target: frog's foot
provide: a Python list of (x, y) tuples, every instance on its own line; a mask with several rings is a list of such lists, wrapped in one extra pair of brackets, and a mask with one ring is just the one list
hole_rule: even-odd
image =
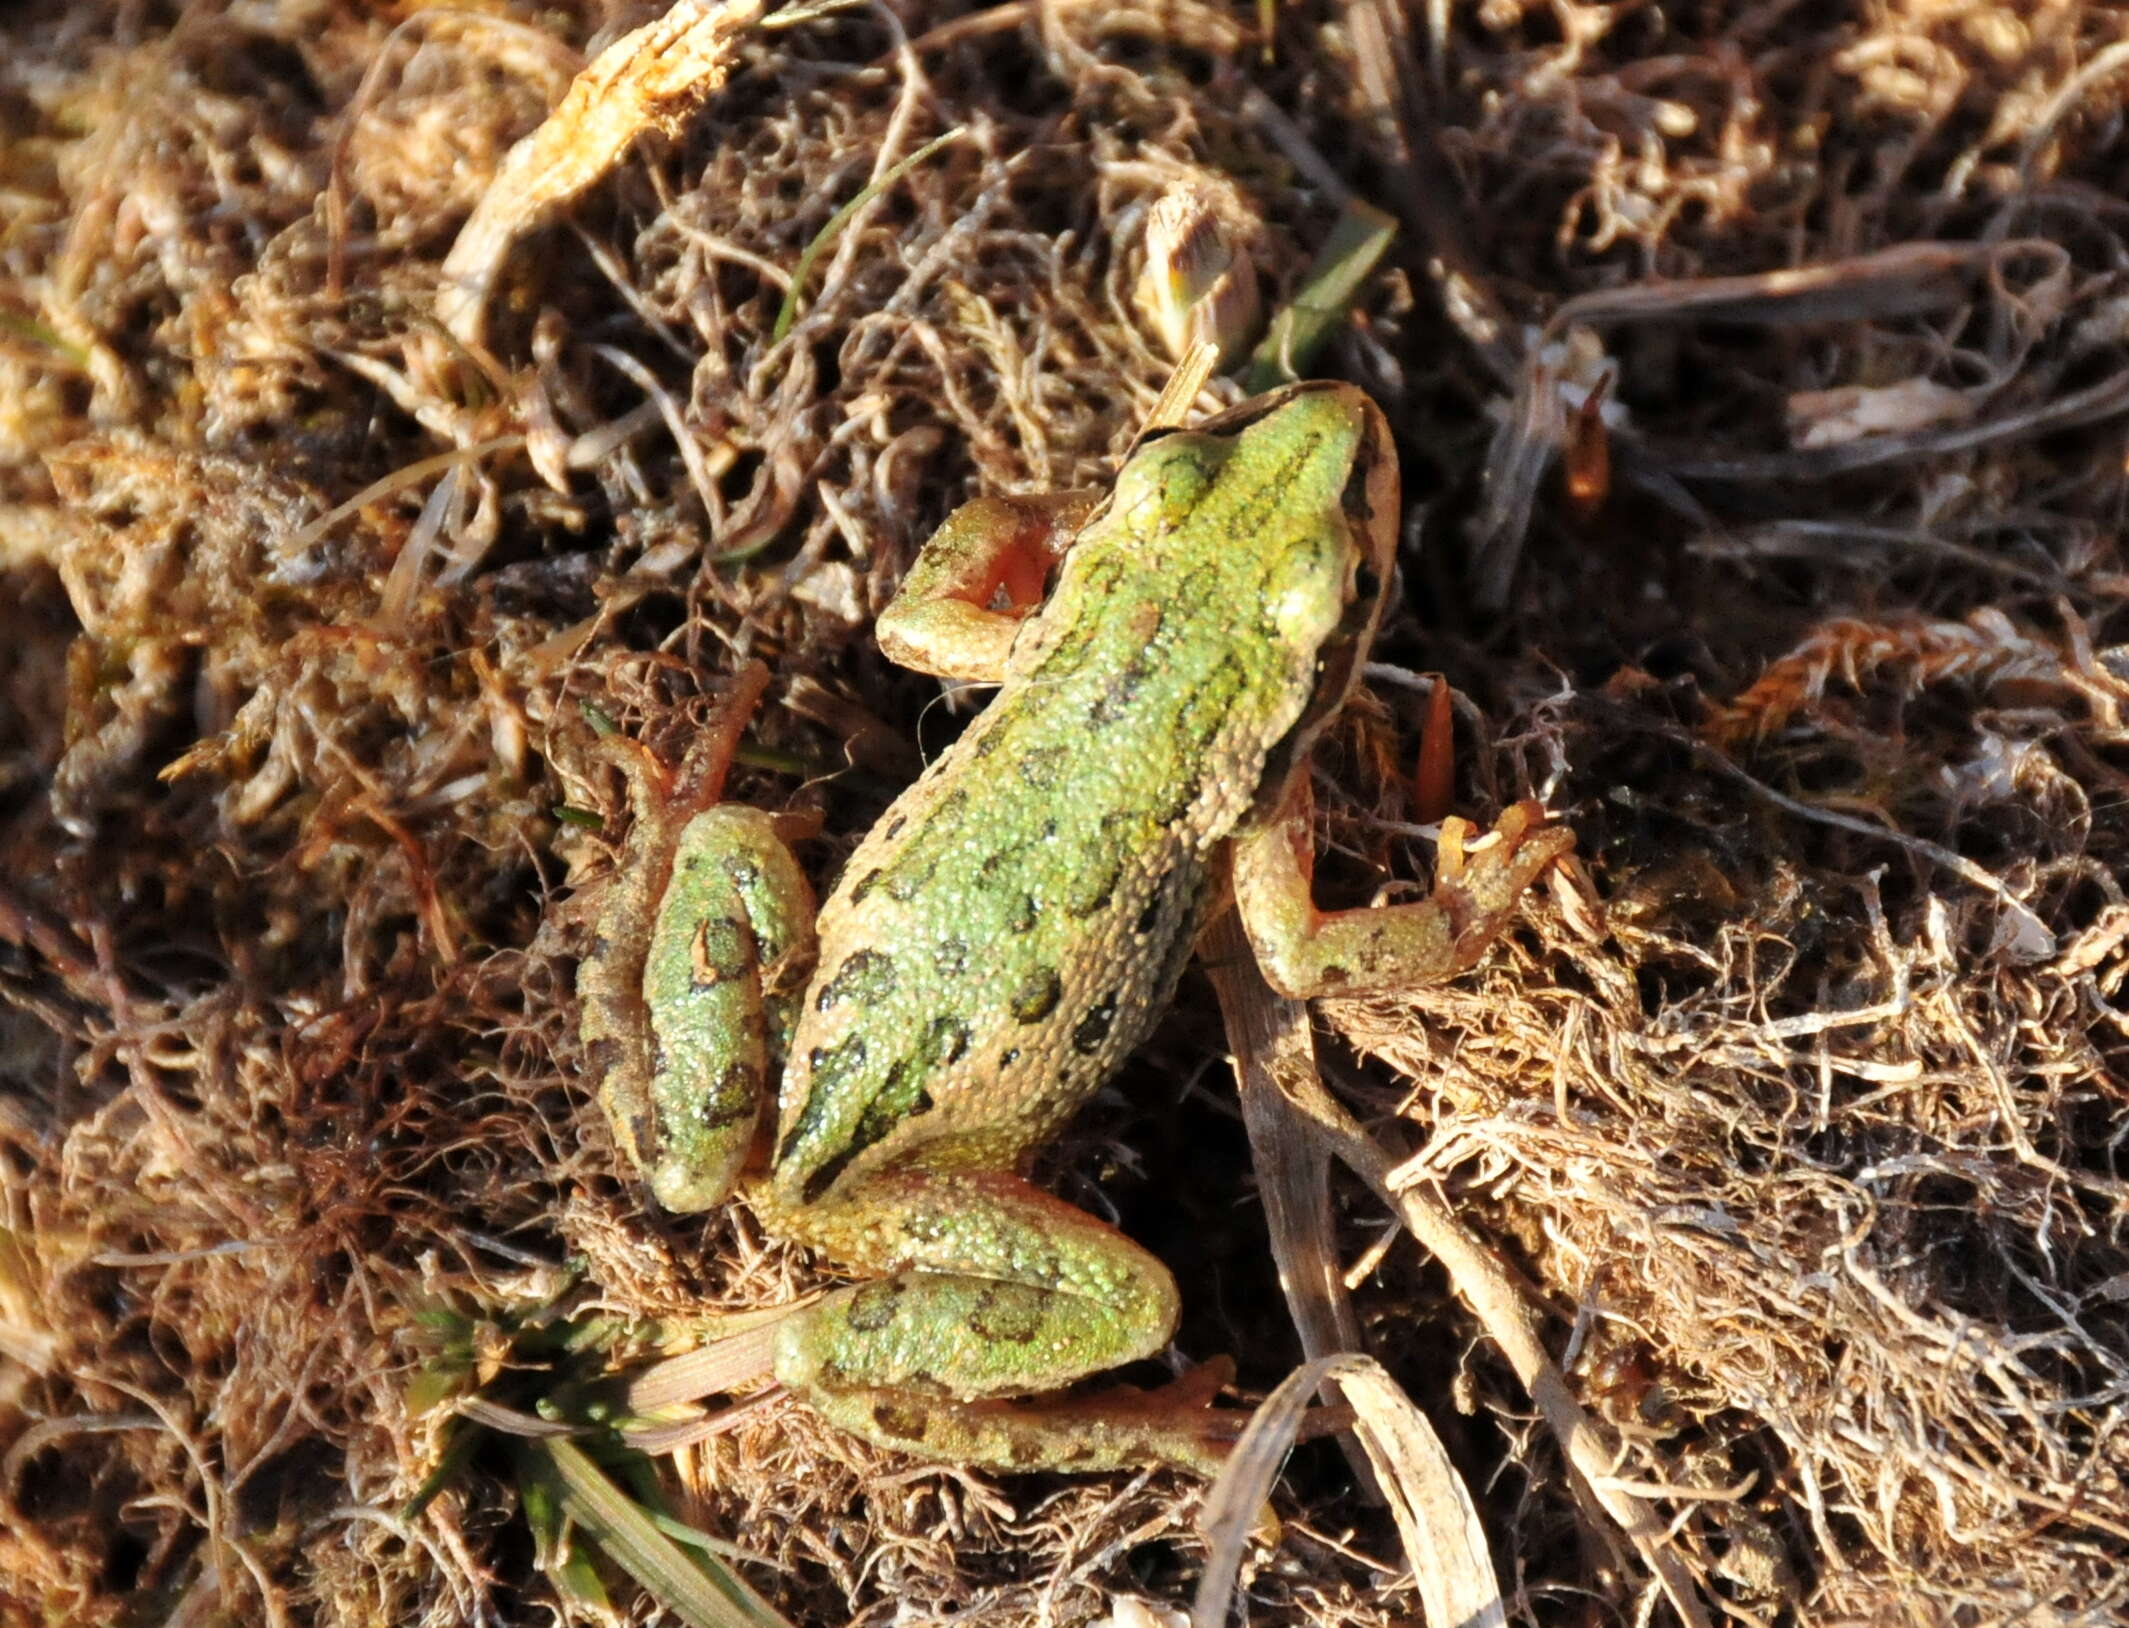
[(992, 684), (1002, 680), (1019, 624), (1041, 603), (1047, 576), (1095, 500), (1087, 493), (978, 498), (960, 506), (925, 544), (896, 595), (876, 620), (875, 636), (883, 652), (900, 665), (944, 677)]
[(1454, 816), (1442, 822), (1435, 890), (1420, 902), (1329, 912), (1318, 911), (1310, 896), (1313, 848), (1306, 781), (1297, 781), (1274, 818), (1236, 838), (1234, 881), (1237, 906), (1267, 981), (1292, 998), (1406, 987), (1450, 977), (1473, 964), (1511, 919), (1521, 894), (1544, 869), (1573, 848), (1573, 832), (1547, 822), (1542, 807), (1531, 799), (1516, 803), (1501, 816), (1483, 844), (1472, 844), (1473, 825)]
[(1124, 1384), (1073, 1397), (967, 1401), (883, 1388), (836, 1389), (817, 1383), (806, 1392), (812, 1405), (832, 1422), (881, 1445), (923, 1457), (1008, 1471), (1059, 1470), (1086, 1472), (1155, 1465), (1180, 1467), (1211, 1479), (1219, 1472), (1251, 1415), (1247, 1410), (1215, 1407), (1215, 1397), (1233, 1374), (1230, 1360), (1211, 1361), (1152, 1391)]
[(1572, 850), (1576, 838), (1571, 830), (1548, 822), (1545, 809), (1533, 799), (1522, 799), (1502, 813), (1476, 851), (1469, 845), (1476, 826), (1455, 815), (1441, 821), (1433, 899), (1457, 921), (1455, 952), (1460, 967), (1471, 965), (1505, 926), (1525, 889), (1552, 863)]

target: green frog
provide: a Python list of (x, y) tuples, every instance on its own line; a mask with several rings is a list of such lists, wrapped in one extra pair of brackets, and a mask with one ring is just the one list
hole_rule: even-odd
[[(1024, 1166), (1144, 1038), (1168, 1002), (1208, 912), (1230, 893), (1269, 982), (1291, 996), (1358, 993), (1442, 978), (1471, 965), (1503, 926), (1523, 889), (1574, 840), (1526, 801), (1467, 851), (1468, 825), (1447, 820), (1434, 892), (1422, 901), (1326, 913), (1312, 904), (1308, 747), (1353, 688), (1382, 614), (1399, 529), (1399, 478), (1381, 411), (1353, 386), (1313, 381), (1262, 396), (1191, 429), (1151, 432), (1129, 457), (1107, 497), (982, 498), (960, 508), (926, 544), (876, 630), (883, 650), (905, 666), (998, 689), (987, 707), (864, 836), (819, 913), (772, 817), (715, 801), (726, 740), (691, 755), (716, 761), (676, 786), (638, 766), (635, 832), (579, 976), (586, 1039), (618, 1142), (665, 1206), (697, 1211), (740, 1189), (768, 1232), (811, 1248), (859, 1284), (796, 1313), (777, 1330), (776, 1377), (830, 1419), (875, 1442), (942, 1460), (1015, 1469), (1219, 1464), (1234, 1430), (1203, 1380), (1064, 1399), (1048, 1393), (1162, 1349), (1178, 1318), (1178, 1287), (1160, 1261), (1109, 1226), (1028, 1182)], [(764, 1160), (755, 1157), (757, 1107), (780, 1067), (779, 1114)]]

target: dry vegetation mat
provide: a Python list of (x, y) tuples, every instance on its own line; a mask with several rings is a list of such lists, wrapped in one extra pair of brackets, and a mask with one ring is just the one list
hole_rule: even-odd
[[(1156, 203), (1196, 198), (1267, 311), (1356, 220), (1397, 227), (1312, 366), (1365, 387), (1395, 427), (1409, 499), (1401, 584), (1368, 687), (1317, 768), (1325, 898), (1396, 894), (1428, 873), (1425, 821), (1543, 796), (1580, 848), (1478, 970), (1448, 987), (1289, 1015), (1322, 1309), (1425, 1416), (1516, 1622), (2117, 1622), (2129, 1608), (2129, 1173), (2129, 734), (2129, 478), (2129, 39), (2120, 10), (2071, 0), (1709, 4), (1047, 3), (826, 8), (238, 0), (27, 0), (0, 17), (0, 1616), (14, 1622), (513, 1623), (644, 1607), (620, 1572), (551, 1554), (549, 1496), (506, 1428), (611, 1365), (686, 1348), (706, 1313), (775, 1306), (823, 1285), (736, 1207), (702, 1225), (658, 1214), (616, 1158), (575, 1038), (581, 888), (609, 870), (628, 809), (597, 747), (609, 727), (676, 759), (754, 661), (769, 674), (727, 795), (811, 819), (821, 878), (968, 712), (878, 655), (869, 626), (924, 535), (965, 495), (1098, 486), (1141, 425), (1171, 365), (1136, 295)], [(769, 1396), (658, 1460), (671, 1506), (795, 1623), (1166, 1621), (1207, 1567), (1198, 1484), (1176, 1474), (999, 1478), (892, 1458)], [(1039, 1172), (1164, 1256), (1188, 1289), (1180, 1347), (1265, 1395), (1299, 1362), (1211, 984), (1193, 976), (1172, 1019)], [(1408, 1622), (1429, 1595), (1354, 1459), (1322, 1440), (1298, 1448), (1232, 1582), (1252, 1623)], [(1416, 743), (1452, 687), (1456, 752), (1413, 783)], [(1456, 1248), (1530, 1331), (1515, 1350)]]

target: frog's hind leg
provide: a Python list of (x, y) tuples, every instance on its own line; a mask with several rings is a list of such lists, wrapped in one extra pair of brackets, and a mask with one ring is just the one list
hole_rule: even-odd
[(608, 735), (599, 750), (626, 775), (635, 818), (623, 861), (605, 887), (576, 981), (583, 1012), (579, 1027), (616, 1142), (665, 1208), (689, 1214), (721, 1203), (750, 1154), (768, 1084), (780, 1070), (801, 990), (816, 952), (813, 893), (785, 842), (793, 822), (750, 807), (718, 802), (735, 747), (769, 676), (758, 662), (740, 670), (709, 725), (696, 735), (677, 770), (636, 741)]
[(1234, 889), (1237, 908), (1267, 982), (1293, 998), (1407, 987), (1450, 977), (1472, 965), (1508, 923), (1525, 888), (1575, 844), (1571, 830), (1546, 823), (1543, 809), (1532, 800), (1517, 803), (1500, 816), (1485, 847), (1466, 849), (1472, 826), (1456, 818), (1443, 820), (1433, 895), (1417, 902), (1326, 912), (1316, 909), (1310, 891), (1313, 856), (1310, 798), (1305, 778), (1297, 777), (1271, 818), (1237, 836), (1234, 848)]
[(770, 814), (744, 805), (722, 804), (696, 812), (670, 839), (648, 925), (627, 913), (637, 893), (624, 893), (602, 913), (597, 941), (579, 967), (583, 1038), (604, 1067), (600, 1095), (617, 1141), (665, 1209), (695, 1213), (721, 1203), (750, 1154), (760, 1109), (788, 1045), (798, 996), (816, 953), (811, 890)]
[(818, 1207), (797, 1230), (847, 1262), (887, 1274), (798, 1315), (779, 1333), (777, 1377), (835, 1423), (882, 1445), (943, 1460), (1011, 1469), (1098, 1469), (1165, 1462), (1212, 1474), (1247, 1415), (1209, 1406), (1226, 1370), (1203, 1370), (1151, 1393), (1124, 1386), (1081, 1397), (1019, 1401), (1159, 1351), (1174, 1331), (1180, 1295), (1166, 1266), (1110, 1227), (1009, 1173), (913, 1171), (874, 1177), (842, 1216), (834, 1203)]

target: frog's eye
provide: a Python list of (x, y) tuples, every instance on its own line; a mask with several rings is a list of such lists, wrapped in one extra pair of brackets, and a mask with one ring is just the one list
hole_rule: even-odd
[(1359, 601), (1370, 601), (1377, 597), (1382, 587), (1382, 579), (1369, 557), (1365, 553), (1356, 556), (1353, 578), (1352, 597)]
[(1340, 497), (1341, 510), (1356, 523), (1366, 524), (1372, 516), (1374, 506), (1369, 489), (1370, 468), (1366, 459), (1355, 457), (1352, 462)]

